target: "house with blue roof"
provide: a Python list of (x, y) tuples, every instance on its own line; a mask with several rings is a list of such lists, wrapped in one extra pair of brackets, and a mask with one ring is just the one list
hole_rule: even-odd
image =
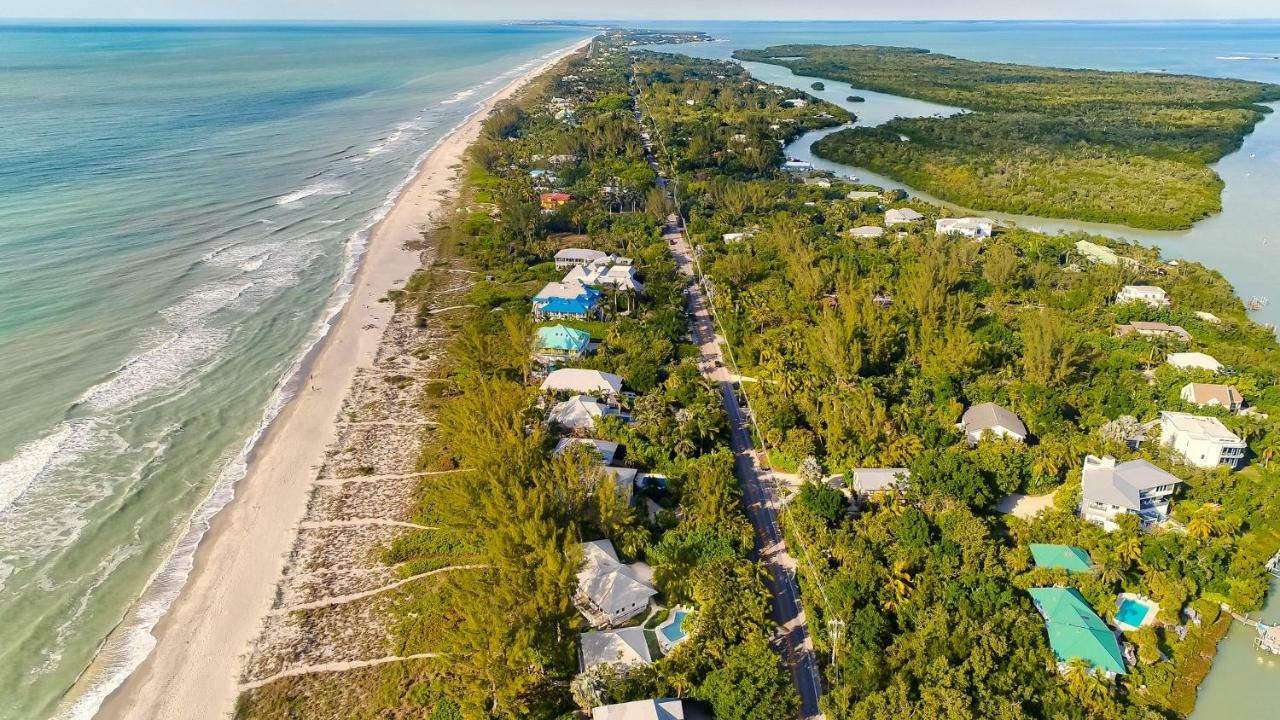
[(572, 319), (585, 320), (599, 317), (601, 300), (603, 296), (600, 291), (577, 282), (549, 282), (532, 300), (534, 316), (539, 320), (556, 319)]

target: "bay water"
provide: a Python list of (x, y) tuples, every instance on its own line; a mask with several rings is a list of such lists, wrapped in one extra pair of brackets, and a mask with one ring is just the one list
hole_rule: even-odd
[(345, 298), (368, 233), (430, 148), (508, 81), (554, 52), (592, 34), (585, 28), (473, 25), (392, 26), (38, 25), (0, 26), (0, 409), (0, 720), (91, 716), (100, 698), (140, 661), (152, 642), (148, 631), (177, 594), (207, 522), (231, 496), (253, 442), (290, 395), (290, 380)]

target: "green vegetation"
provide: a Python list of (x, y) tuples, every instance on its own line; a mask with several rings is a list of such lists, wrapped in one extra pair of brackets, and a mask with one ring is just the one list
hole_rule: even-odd
[(846, 102), (857, 103), (865, 102), (866, 100), (864, 97), (856, 95), (851, 95), (846, 98)]
[(825, 90), (825, 84), (821, 82), (815, 82), (811, 84), (811, 89), (817, 91), (821, 91)]
[[(680, 201), (713, 289), (720, 321), (744, 375), (758, 380), (744, 385), (772, 464), (805, 477), (866, 467), (906, 466), (912, 473), (908, 491), (867, 503), (851, 516), (843, 493), (820, 484), (802, 485), (792, 501), (787, 544), (821, 561), (801, 565), (800, 579), (808, 622), (820, 657), (831, 658), (830, 621), (842, 628), (834, 662), (826, 663), (824, 709), (830, 718), (1173, 718), (1188, 714), (1217, 642), (1231, 622), (1217, 611), (1221, 601), (1241, 611), (1258, 609), (1269, 583), (1262, 563), (1280, 547), (1280, 429), (1274, 421), (1186, 405), (1178, 392), (1187, 382), (1229, 382), (1263, 413), (1280, 413), (1280, 349), (1271, 330), (1252, 324), (1222, 277), (1194, 263), (1164, 264), (1152, 250), (1122, 245), (1116, 251), (1139, 260), (1139, 267), (1092, 265), (1075, 251), (1076, 236), (1051, 237), (1010, 227), (983, 242), (934, 235), (940, 209), (893, 194), (851, 201), (848, 191), (869, 189), (828, 177), (830, 187), (785, 176), (770, 168), (713, 174), (702, 156), (678, 141), (665, 146), (664, 163), (679, 170)], [(1147, 594), (1163, 607), (1158, 626), (1125, 636), (1139, 659), (1126, 675), (1108, 681), (1074, 666), (1061, 675), (1026, 589), (1057, 584), (1075, 587), (1102, 617), (1108, 618), (1120, 590)], [(1172, 511), (1186, 531), (1141, 532), (1131, 516), (1112, 534), (1076, 517), (1083, 454), (1145, 457), (1185, 479)], [(1242, 471), (1194, 469), (1151, 440), (1134, 452), (1119, 429), (1153, 418), (1164, 408), (1217, 416), (1249, 442), (1255, 461)], [(688, 77), (721, 98), (747, 86), (714, 62), (646, 55), (636, 67), (644, 101), (665, 138), (684, 138), (718, 121), (712, 108), (696, 114), (675, 103), (649, 100), (679, 96)], [(955, 426), (964, 407), (991, 400), (1014, 410), (1031, 430), (1031, 442), (989, 441), (970, 448)], [(1075, 574), (1031, 567), (1030, 542), (1063, 543), (1087, 549), (1097, 569)], [(1009, 492), (1056, 493), (1049, 509), (1030, 521), (995, 513), (992, 505)], [(1163, 362), (1164, 353), (1196, 349), (1230, 362), (1231, 376), (1178, 371)], [(1114, 326), (1135, 320), (1167, 321), (1187, 328), (1193, 342), (1115, 336)], [(1156, 283), (1170, 293), (1171, 309), (1110, 301), (1124, 284)], [(875, 238), (849, 236), (851, 228), (880, 225), (889, 207), (912, 207), (925, 219)], [(725, 117), (725, 134), (737, 131), (740, 119)], [(1195, 311), (1214, 312), (1220, 325), (1198, 318)], [(1180, 614), (1184, 608), (1198, 613), (1198, 625)]]
[(1180, 229), (1220, 210), (1221, 179), (1207, 166), (1236, 148), (1268, 109), (1258, 103), (1280, 100), (1280, 86), (1237, 80), (1150, 73), (1101, 72), (970, 61), (917, 49), (864, 46), (788, 45), (734, 53), (740, 59), (784, 65), (799, 74), (840, 80), (864, 88), (966, 108), (972, 112), (944, 118), (896, 119), (876, 128), (850, 128), (824, 138), (813, 148), (819, 156), (865, 167), (966, 207), (1122, 224), (1153, 229)]

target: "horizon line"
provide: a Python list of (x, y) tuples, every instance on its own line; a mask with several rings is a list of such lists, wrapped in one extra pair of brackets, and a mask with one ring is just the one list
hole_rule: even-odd
[(816, 17), (808, 18), (750, 18), (744, 19), (706, 18), (673, 19), (651, 18), (610, 19), (584, 18), (459, 18), (437, 19), (382, 18), (370, 19), (342, 18), (191, 18), (169, 17), (142, 18), (128, 17), (14, 17), (0, 15), (0, 24), (11, 23), (152, 23), (175, 24), (183, 23), (268, 24), (294, 23), (311, 24), (350, 24), (355, 25), (388, 24), (402, 25), (511, 23), (534, 24), (625, 25), (635, 23), (654, 22), (667, 24), (678, 23), (763, 23), (797, 24), (819, 22), (872, 24), (877, 23), (992, 23), (1009, 22), (1032, 23), (1192, 23), (1215, 22), (1280, 22), (1280, 15), (1273, 17), (1187, 17), (1165, 18), (1143, 17), (1113, 18), (1027, 18), (1013, 17), (991, 18), (891, 18), (857, 19)]

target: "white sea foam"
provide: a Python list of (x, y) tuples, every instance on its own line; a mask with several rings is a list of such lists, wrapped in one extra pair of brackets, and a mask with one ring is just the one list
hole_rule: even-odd
[(458, 103), (475, 94), (475, 87), (457, 92), (448, 99), (441, 101), (440, 105), (449, 105)]
[(226, 345), (230, 332), (224, 328), (198, 326), (170, 336), (164, 341), (129, 359), (107, 380), (93, 387), (81, 397), (80, 402), (99, 410), (118, 410), (159, 391), (173, 388), (200, 364), (211, 358)]
[[(52, 433), (21, 447), (14, 457), (0, 464), (0, 517), (30, 486), (40, 475), (52, 467), (59, 451), (71, 434), (71, 428), (64, 424)], [(3, 575), (0, 575), (0, 586), (3, 586)]]
[(329, 180), (314, 183), (296, 191), (279, 197), (275, 203), (279, 206), (285, 206), (313, 196), (327, 196), (346, 195), (350, 194), (349, 190), (337, 182)]

